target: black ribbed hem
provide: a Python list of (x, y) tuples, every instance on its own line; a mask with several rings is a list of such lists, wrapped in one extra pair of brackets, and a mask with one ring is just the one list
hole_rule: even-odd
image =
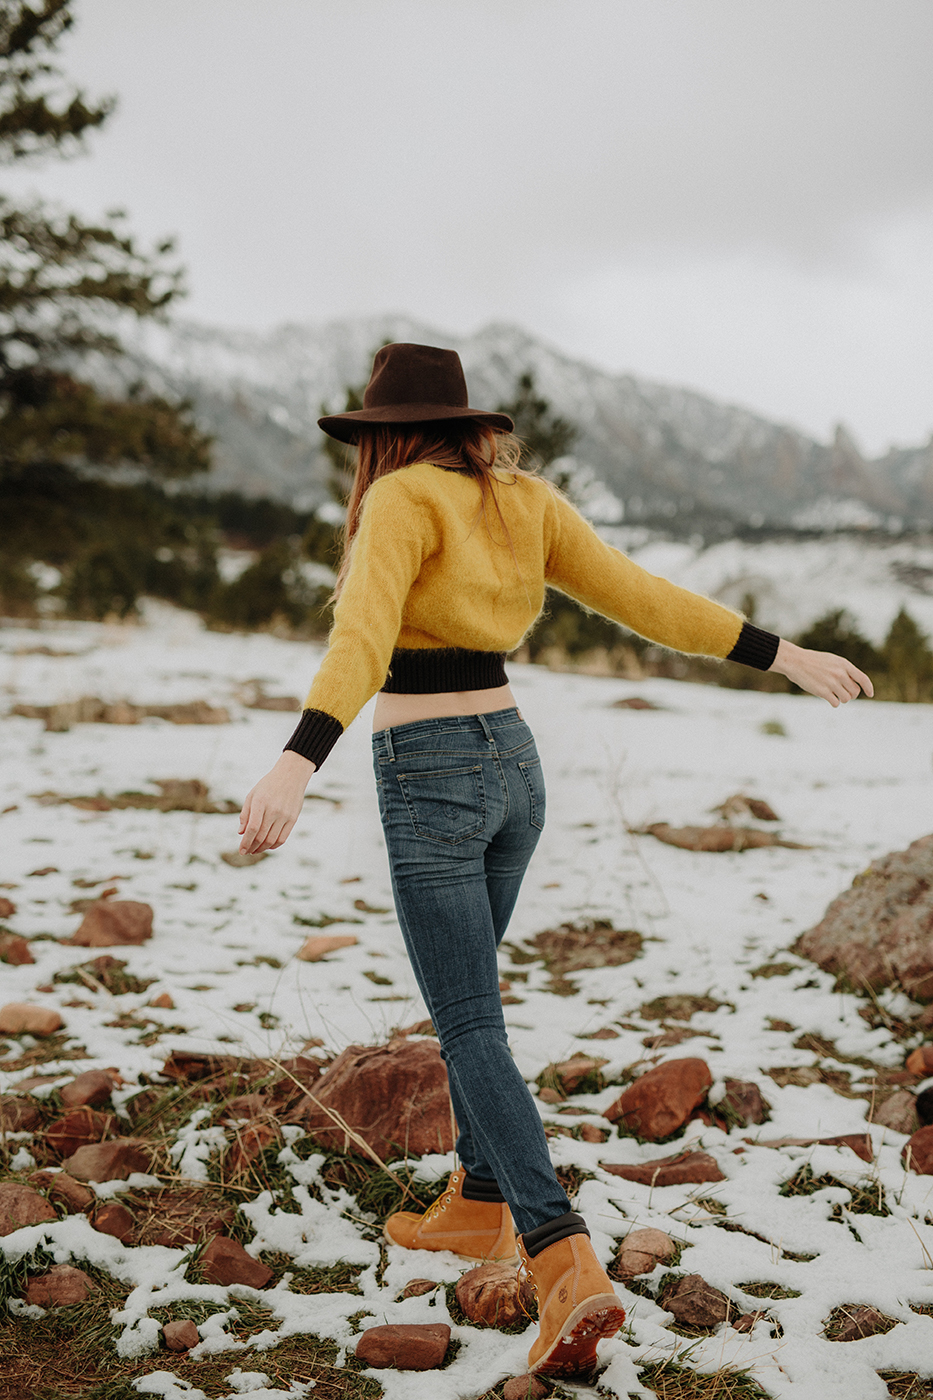
[(461, 1195), (463, 1199), (480, 1202), (501, 1204), (505, 1203), (505, 1199), (495, 1180), (488, 1180), (476, 1178), (466, 1172), (461, 1188)]
[(763, 671), (769, 670), (775, 659), (780, 641), (778, 636), (759, 628), (747, 621), (743, 621), (741, 632), (737, 641), (726, 659)]
[(293, 734), (282, 751), (293, 751), (313, 762), (318, 770), (343, 732), (343, 727), (339, 721), (324, 712), (312, 709), (305, 709)]
[(505, 653), (476, 651), (456, 648), (432, 649), (396, 649), (393, 653), (387, 678), (382, 688), (383, 692), (393, 694), (426, 694), (497, 688), (509, 683), (504, 666)]
[(548, 1247), (574, 1234), (584, 1234), (589, 1236), (589, 1231), (582, 1216), (575, 1212), (568, 1212), (521, 1236), (523, 1247), (530, 1258), (534, 1258)]

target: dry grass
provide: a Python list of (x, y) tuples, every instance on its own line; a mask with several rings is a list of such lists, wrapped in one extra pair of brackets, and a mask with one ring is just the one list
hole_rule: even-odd
[(916, 1373), (911, 1373), (891, 1371), (883, 1371), (878, 1373), (888, 1387), (888, 1394), (896, 1400), (933, 1400), (933, 1380), (921, 1377)]
[(661, 1400), (767, 1400), (767, 1394), (747, 1374), (726, 1369), (722, 1369), (712, 1374), (701, 1374), (670, 1360), (642, 1368), (639, 1380)]

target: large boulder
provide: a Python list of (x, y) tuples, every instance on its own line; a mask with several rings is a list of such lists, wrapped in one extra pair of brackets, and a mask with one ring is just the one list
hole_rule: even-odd
[(309, 1132), (323, 1145), (340, 1150), (361, 1153), (360, 1144), (330, 1115), (334, 1113), (383, 1160), (391, 1160), (402, 1152), (408, 1156), (450, 1151), (453, 1147), (452, 1116), (446, 1072), (436, 1040), (410, 1041), (398, 1038), (383, 1046), (349, 1046), (330, 1066), (304, 1102), (300, 1115)]
[(905, 851), (891, 853), (875, 861), (853, 881), (852, 886), (829, 905), (821, 922), (797, 940), (794, 950), (860, 989), (876, 989), (896, 983), (913, 998), (922, 1001), (933, 1001), (933, 834), (914, 841)]

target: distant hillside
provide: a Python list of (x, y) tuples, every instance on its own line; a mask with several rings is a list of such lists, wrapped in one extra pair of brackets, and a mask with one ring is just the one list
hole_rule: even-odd
[(719, 538), (746, 527), (815, 530), (855, 527), (893, 530), (933, 528), (933, 444), (889, 451), (882, 459), (865, 460), (842, 427), (831, 444), (822, 444), (797, 429), (687, 390), (605, 372), (564, 355), (512, 325), (491, 325), (469, 337), (458, 337), (399, 316), (339, 320), (322, 326), (286, 325), (262, 335), (186, 323), (148, 333), (132, 355), (132, 372), (194, 400), (201, 423), (217, 436), (217, 466), (209, 485), (276, 496), (306, 508), (325, 501), (327, 468), (316, 423), (323, 404), (332, 410), (342, 407), (345, 385), (365, 383), (374, 348), (388, 339), (452, 345), (462, 356), (474, 402), (492, 407), (512, 397), (518, 375), (529, 369), (556, 411), (576, 424), (581, 432), (574, 450), (583, 479), (588, 473), (609, 490), (589, 490), (595, 517), (623, 519)]

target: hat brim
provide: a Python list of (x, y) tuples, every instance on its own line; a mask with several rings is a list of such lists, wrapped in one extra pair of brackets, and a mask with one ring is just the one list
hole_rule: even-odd
[(404, 403), (340, 413), (323, 417), (318, 420), (318, 426), (328, 435), (342, 442), (353, 444), (359, 440), (360, 431), (367, 426), (387, 426), (395, 424), (422, 425), (428, 426), (453, 421), (473, 421), (502, 432), (513, 432), (514, 421), (505, 413), (485, 412), (468, 407), (457, 407), (432, 404), (410, 404)]

